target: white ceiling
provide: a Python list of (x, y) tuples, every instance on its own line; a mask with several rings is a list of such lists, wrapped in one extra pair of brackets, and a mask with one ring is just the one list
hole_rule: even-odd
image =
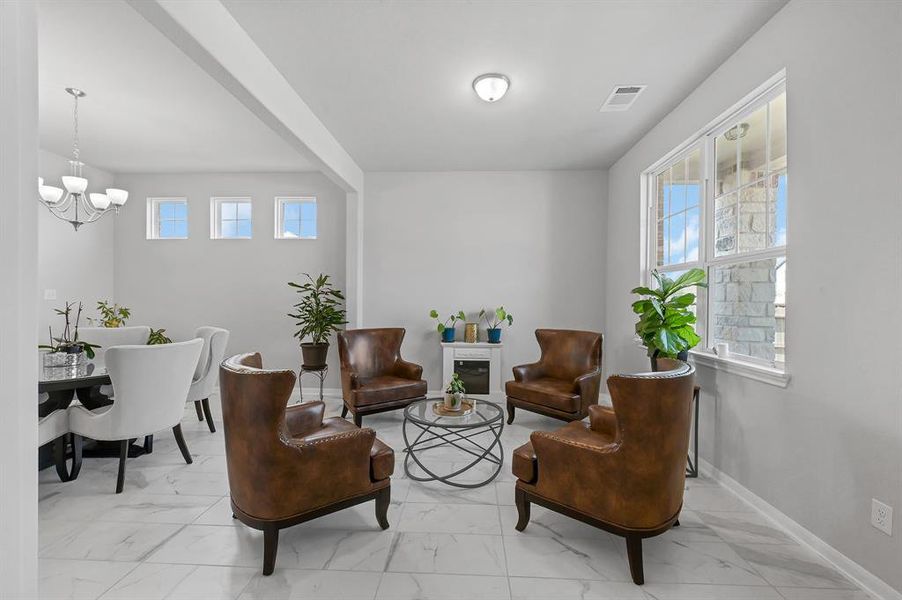
[(83, 88), (88, 94), (79, 104), (82, 161), (113, 172), (286, 171), (309, 171), (314, 167), (123, 1), (116, 0), (86, 2), (42, 1), (39, 6), (40, 147), (67, 156), (72, 152), (72, 99), (63, 89), (68, 86)]
[[(596, 1), (592, 2), (546, 1), (315, 1), (224, 0), (224, 4), (364, 170), (480, 170), (593, 168), (609, 166), (700, 83), (786, 2), (781, 0)], [(473, 94), (470, 83), (479, 73), (502, 71), (513, 80), (509, 94), (496, 104), (482, 103)], [(599, 113), (598, 109), (615, 85), (647, 83), (648, 87), (628, 112)]]

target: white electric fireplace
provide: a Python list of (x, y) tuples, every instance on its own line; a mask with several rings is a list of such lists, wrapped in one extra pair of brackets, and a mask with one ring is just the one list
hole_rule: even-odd
[(457, 373), (464, 382), (468, 395), (480, 399), (500, 402), (505, 398), (502, 386), (501, 359), (502, 344), (492, 344), (485, 342), (468, 343), (464, 342), (441, 343), (443, 353), (442, 390), (446, 387), (451, 378), (453, 373)]

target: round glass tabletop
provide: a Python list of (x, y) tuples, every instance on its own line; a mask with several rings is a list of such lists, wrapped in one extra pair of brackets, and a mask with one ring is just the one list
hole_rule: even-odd
[(497, 405), (487, 401), (469, 399), (475, 403), (474, 411), (462, 416), (446, 416), (437, 414), (433, 409), (433, 405), (438, 402), (442, 402), (443, 398), (434, 397), (417, 401), (406, 407), (404, 411), (405, 419), (423, 425), (439, 425), (444, 428), (472, 428), (487, 425), (503, 419), (503, 410)]

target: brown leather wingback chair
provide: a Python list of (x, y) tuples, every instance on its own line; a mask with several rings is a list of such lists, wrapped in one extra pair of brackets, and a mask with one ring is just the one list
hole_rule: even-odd
[(630, 570), (634, 582), (641, 585), (644, 581), (641, 539), (658, 535), (677, 525), (682, 506), (690, 425), (690, 413), (694, 390), (694, 369), (687, 363), (659, 358), (660, 372), (613, 376), (607, 379), (614, 409), (596, 405), (589, 408), (590, 423), (573, 422), (553, 432), (533, 432), (528, 443), (513, 452), (512, 470), (518, 479), (515, 486), (515, 499), (519, 514), (518, 531), (523, 531), (529, 522), (531, 502), (626, 538)]
[(344, 406), (342, 416), (346, 416), (349, 410), (354, 414), (354, 423), (360, 426), (364, 415), (402, 408), (417, 400), (424, 399), (427, 389), (427, 382), (421, 379), (422, 366), (405, 361), (401, 358), (400, 351), (405, 332), (405, 328), (372, 328), (340, 331), (338, 338)]
[(382, 529), (388, 528), (387, 511), (390, 501), (390, 477), (394, 468), (393, 450), (377, 439), (372, 429), (361, 429), (341, 418), (323, 419), (324, 402), (311, 402), (285, 407), (297, 380), (291, 370), (263, 371), (260, 353), (233, 356), (220, 365), (220, 383), (227, 466), (233, 516), (250, 527), (264, 531), (263, 575), (273, 573), (278, 545), (279, 530), (370, 500), (375, 500), (376, 518)]
[(506, 383), (508, 424), (513, 423), (516, 407), (567, 421), (582, 420), (588, 415), (589, 406), (597, 404), (601, 379), (602, 349), (603, 336), (599, 333), (584, 331), (549, 329), (537, 329), (535, 333), (542, 354), (538, 362), (513, 367), (514, 380)]

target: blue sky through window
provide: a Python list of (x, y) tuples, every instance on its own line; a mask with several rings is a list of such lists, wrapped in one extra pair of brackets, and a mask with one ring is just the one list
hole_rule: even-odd
[(317, 235), (317, 209), (316, 202), (311, 200), (291, 201), (285, 200), (282, 204), (283, 214), (280, 235), (283, 238), (315, 238)]
[(248, 199), (238, 201), (221, 201), (219, 204), (219, 239), (252, 238), (252, 221), (251, 216), (252, 210), (251, 203)]
[(187, 202), (180, 200), (160, 201), (157, 206), (158, 214), (158, 238), (163, 239), (188, 238), (187, 215)]

